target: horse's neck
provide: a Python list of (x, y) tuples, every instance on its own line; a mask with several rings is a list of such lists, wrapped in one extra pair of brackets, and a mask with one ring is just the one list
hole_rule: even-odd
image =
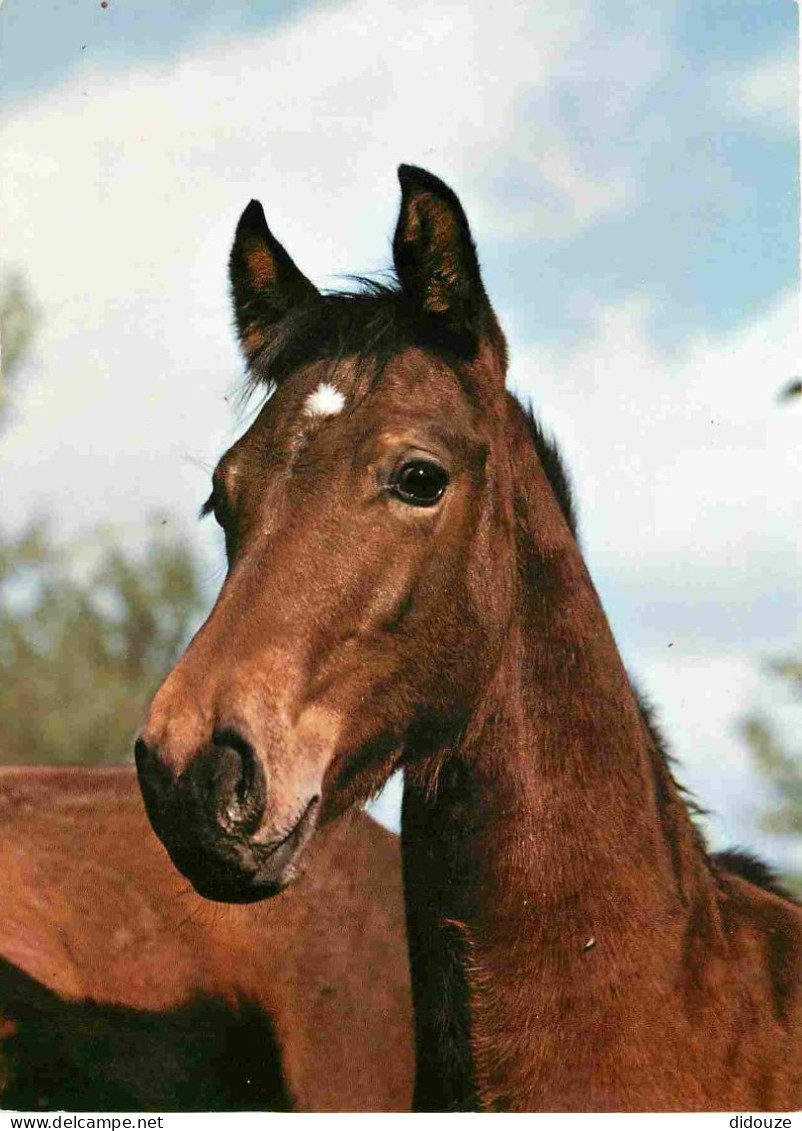
[(692, 906), (695, 914), (715, 915), (708, 871), (688, 815), (661, 757), (654, 751), (597, 596), (573, 541), (538, 565), (527, 591), (526, 607), (485, 702), (460, 743), (428, 778), (408, 774), (403, 817), (404, 863), (418, 1032), (419, 1106), (473, 1106), (481, 1099), (501, 1106), (522, 1095), (544, 1057), (541, 1082), (561, 1056), (569, 1073), (572, 1051), (554, 1042), (587, 1041), (586, 1023), (609, 987), (626, 984), (628, 964), (636, 979), (661, 969), (679, 944)]

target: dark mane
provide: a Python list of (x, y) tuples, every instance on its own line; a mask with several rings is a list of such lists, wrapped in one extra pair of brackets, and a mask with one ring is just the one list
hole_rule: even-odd
[(420, 345), (437, 352), (437, 344), (426, 325), (397, 286), (354, 276), (351, 280), (359, 288), (349, 292), (331, 292), (322, 294), (314, 301), (293, 309), (279, 322), (263, 330), (264, 345), (251, 362), (245, 388), (246, 396), (260, 387), (274, 388), (294, 371), (316, 362), (328, 360), (335, 364), (346, 357), (369, 360), (378, 374), (392, 356), (413, 345)]
[[(674, 771), (678, 761), (669, 748), (668, 742), (657, 722), (657, 710), (647, 697), (637, 686), (630, 675), (630, 684), (642, 719), (651, 740), (655, 753), (666, 767), (685, 805), (694, 821), (707, 815), (709, 811), (699, 804), (690, 791), (677, 780)], [(697, 829), (701, 846), (705, 850), (703, 834)]]
[(741, 849), (731, 849), (713, 854), (712, 861), (717, 869), (726, 873), (738, 876), (759, 887), (793, 903), (799, 902), (795, 896), (778, 878), (774, 870), (752, 853)]
[(541, 464), (568, 526), (574, 536), (578, 540), (578, 518), (569, 475), (554, 437), (548, 435), (535, 417), (533, 406), (528, 407), (522, 406), (523, 414), (534, 446)]

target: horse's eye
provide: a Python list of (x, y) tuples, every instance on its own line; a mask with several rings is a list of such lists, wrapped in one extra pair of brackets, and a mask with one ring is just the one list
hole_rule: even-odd
[(440, 465), (432, 461), (420, 459), (414, 459), (402, 465), (393, 478), (392, 491), (403, 501), (411, 505), (423, 507), (433, 506), (442, 496), (448, 484), (448, 474)]

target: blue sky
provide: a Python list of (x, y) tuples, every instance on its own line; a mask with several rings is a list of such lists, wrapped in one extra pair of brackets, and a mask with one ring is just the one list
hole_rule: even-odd
[(225, 402), (240, 371), (226, 306), (225, 261), (237, 214), (252, 195), (263, 199), (272, 228), (319, 285), (336, 285), (338, 274), (386, 269), (397, 202), (395, 167), (402, 160), (429, 166), (457, 189), (472, 221), (488, 288), (513, 346), (511, 381), (540, 410), (563, 444), (577, 486), (586, 552), (627, 661), (662, 709), (689, 782), (720, 814), (712, 832), (788, 857), (794, 850), (763, 837), (757, 819), (767, 797), (736, 737), (737, 717), (761, 701), (790, 710), (760, 677), (760, 659), (799, 646), (798, 410), (777, 407), (775, 392), (799, 366), (797, 331), (798, 222), (795, 4), (734, 0), (669, 3), (502, 1), (486, 12), (465, 4), (354, 0), (327, 4), (108, 0), (6, 0), (0, 12), (4, 237), (0, 268), (22, 270), (42, 310), (42, 328), (0, 457), (0, 473), (16, 484), (4, 521), (18, 525), (36, 511), (51, 510), (66, 533), (110, 520), (134, 542), (149, 512), (160, 508), (217, 563), (216, 534), (190, 521), (207, 491), (208, 469), (240, 427)]
[(155, 5), (147, 1), (114, 0), (103, 10), (99, 0), (7, 0), (3, 17), (2, 36), (3, 87), (5, 95), (14, 98), (33, 96), (50, 86), (58, 85), (83, 66), (86, 59), (112, 67), (126, 66), (134, 62), (169, 62), (180, 54), (216, 36), (233, 36), (275, 28), (317, 5), (288, 0), (278, 3), (254, 3), (249, 0), (227, 0), (223, 6), (216, 0), (175, 0), (171, 3)]

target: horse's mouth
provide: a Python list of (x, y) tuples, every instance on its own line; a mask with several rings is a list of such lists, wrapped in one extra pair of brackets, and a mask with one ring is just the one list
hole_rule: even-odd
[(290, 830), (265, 845), (251, 840), (217, 840), (209, 846), (190, 845), (179, 842), (170, 849), (171, 858), (201, 896), (212, 901), (232, 903), (252, 903), (271, 897), (286, 888), (299, 875), (299, 861), (315, 829), (321, 799), (314, 795)]

